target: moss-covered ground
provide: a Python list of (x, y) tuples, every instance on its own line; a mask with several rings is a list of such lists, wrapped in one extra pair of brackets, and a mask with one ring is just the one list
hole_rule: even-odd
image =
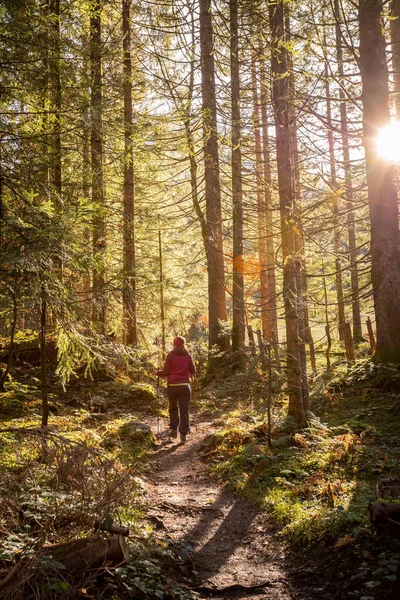
[(210, 386), (201, 401), (203, 409), (213, 412), (220, 427), (205, 455), (210, 472), (262, 506), (273, 518), (285, 543), (292, 548), (294, 556), (306, 550), (309, 561), (313, 556), (337, 582), (339, 598), (385, 598), (398, 575), (397, 568), (400, 563), (400, 548), (394, 531), (378, 536), (369, 522), (367, 512), (369, 502), (376, 500), (387, 478), (399, 478), (397, 493), (400, 501), (400, 400), (399, 369), (397, 365), (374, 366), (368, 358), (361, 358), (352, 368), (339, 361), (333, 369), (316, 378), (311, 385), (312, 411), (308, 416), (307, 427), (299, 431), (290, 430), (291, 422), (285, 419), (286, 407), (284, 395), (275, 396), (272, 447), (268, 447), (266, 433), (266, 401), (265, 386), (256, 379), (250, 380), (245, 373), (238, 373), (214, 387)]
[[(175, 542), (159, 538), (147, 524), (142, 491), (142, 476), (153, 451), (155, 439), (154, 431), (144, 425), (143, 420), (153, 421), (157, 408), (155, 385), (135, 382), (122, 374), (115, 379), (95, 382), (89, 379), (78, 379), (64, 391), (51, 372), (49, 393), (50, 413), (48, 428), (41, 429), (42, 403), (37, 362), (18, 364), (18, 379), (9, 380), (6, 385), (6, 392), (0, 395), (0, 582), (19, 560), (27, 566), (4, 590), (0, 589), (0, 597), (12, 599), (97, 597), (108, 598), (164, 598), (191, 599), (194, 594), (177, 583), (174, 574), (182, 560), (179, 554), (180, 548)], [(64, 571), (60, 562), (43, 555), (41, 548), (48, 544), (66, 542), (94, 534), (96, 521), (109, 521), (129, 528), (128, 544), (130, 559), (128, 563), (110, 571), (99, 579), (90, 576), (79, 581), (71, 580)]]
[[(365, 354), (349, 369), (338, 352), (337, 361), (329, 372), (321, 370), (311, 383), (311, 411), (305, 429), (295, 431), (286, 417), (287, 407), (283, 377), (275, 373), (272, 385), (273, 407), (272, 447), (267, 444), (267, 379), (260, 369), (248, 368), (196, 386), (192, 411), (212, 417), (218, 432), (206, 440), (202, 455), (211, 476), (225, 483), (260, 506), (273, 519), (284, 546), (291, 550), (296, 564), (318, 564), (321, 574), (335, 582), (338, 598), (385, 599), (398, 579), (400, 548), (394, 530), (378, 535), (366, 516), (368, 503), (378, 498), (384, 479), (400, 477), (400, 368), (395, 365), (374, 366)], [(96, 382), (77, 378), (66, 390), (50, 378), (50, 420), (45, 435), (41, 429), (41, 396), (38, 364), (30, 364), (29, 357), (15, 369), (0, 399), (0, 580), (10, 570), (16, 559), (35, 557), (34, 585), (14, 590), (14, 598), (36, 597), (49, 598), (74, 595), (78, 591), (59, 573), (41, 579), (40, 547), (44, 544), (69, 540), (92, 534), (94, 521), (109, 518), (130, 528), (130, 562), (101, 582), (103, 598), (195, 598), (187, 585), (179, 586), (173, 575), (180, 561), (179, 546), (156, 535), (147, 524), (141, 489), (142, 474), (154, 449), (154, 432), (130, 425), (147, 418), (153, 419), (158, 409), (166, 415), (166, 403), (159, 405), (154, 384), (133, 382), (123, 372), (111, 379)], [(95, 598), (97, 581), (90, 581), (78, 593)]]

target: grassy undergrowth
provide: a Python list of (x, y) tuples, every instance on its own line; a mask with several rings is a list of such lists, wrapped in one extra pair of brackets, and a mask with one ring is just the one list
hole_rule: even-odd
[[(383, 598), (371, 595), (375, 585), (390, 584), (395, 580), (399, 557), (397, 542), (386, 538), (380, 540), (369, 524), (367, 514), (368, 503), (377, 499), (377, 483), (389, 477), (400, 477), (400, 404), (399, 367), (387, 365), (377, 368), (365, 359), (361, 359), (349, 373), (345, 364), (338, 365), (334, 371), (316, 380), (313, 385), (312, 408), (306, 429), (290, 433), (285, 420), (286, 404), (283, 396), (278, 397), (274, 410), (274, 428), (272, 448), (268, 447), (265, 434), (265, 404), (261, 393), (257, 398), (254, 392), (255, 384), (250, 382), (245, 385), (241, 381), (244, 375), (235, 376), (224, 384), (229, 394), (236, 389), (235, 398), (223, 406), (225, 417), (214, 422), (219, 428), (207, 450), (205, 458), (212, 473), (222, 481), (226, 481), (237, 490), (261, 505), (273, 518), (283, 538), (294, 547), (331, 548), (339, 564), (339, 556), (344, 550), (355, 551), (362, 562), (362, 552), (379, 554), (390, 548), (389, 554), (377, 559), (391, 565), (389, 572), (384, 564), (378, 574), (369, 573), (369, 585), (364, 590), (362, 582), (354, 597)], [(215, 395), (215, 402), (210, 405), (215, 413), (221, 388), (215, 392), (211, 387), (206, 398)], [(400, 501), (400, 482), (397, 496)]]
[[(7, 383), (7, 392), (0, 395), (0, 581), (18, 560), (26, 563), (21, 575), (0, 596), (15, 599), (74, 597), (97, 597), (100, 589), (103, 598), (174, 598), (182, 600), (196, 597), (192, 592), (176, 583), (174, 573), (182, 562), (176, 542), (158, 539), (146, 523), (142, 489), (142, 473), (151, 455), (155, 440), (153, 432), (141, 421), (143, 415), (152, 416), (156, 407), (154, 387), (146, 384), (134, 384), (123, 375), (119, 380), (102, 382), (96, 386), (92, 381), (79, 382), (66, 393), (58, 394), (56, 390), (49, 398), (52, 412), (47, 429), (41, 430), (41, 396), (37, 381), (31, 375), (22, 382)], [(102, 576), (100, 581), (89, 573), (86, 580), (77, 582), (67, 577), (59, 563), (53, 563), (43, 556), (42, 548), (47, 544), (65, 542), (93, 535), (95, 521), (111, 520), (116, 524), (121, 523), (131, 531), (128, 543), (130, 559), (127, 564)], [(94, 413), (94, 405), (103, 412)]]

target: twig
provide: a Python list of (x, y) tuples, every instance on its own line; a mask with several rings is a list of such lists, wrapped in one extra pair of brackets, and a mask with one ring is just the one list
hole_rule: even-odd
[(2, 589), (6, 587), (10, 582), (19, 572), (22, 568), (24, 564), (25, 561), (21, 559), (20, 561), (16, 563), (2, 581), (0, 581), (0, 589)]

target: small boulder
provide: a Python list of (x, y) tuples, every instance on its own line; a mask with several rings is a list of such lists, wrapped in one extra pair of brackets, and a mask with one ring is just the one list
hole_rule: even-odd
[(124, 424), (119, 430), (119, 434), (121, 438), (127, 441), (134, 442), (141, 440), (145, 438), (153, 440), (154, 436), (151, 427), (147, 424), (141, 421), (136, 420), (134, 421), (130, 421)]
[(255, 418), (252, 416), (248, 414), (244, 413), (239, 417), (242, 422), (246, 423), (255, 424), (256, 422)]
[(90, 398), (89, 405), (89, 410), (93, 413), (101, 413), (103, 414), (107, 412), (108, 408), (108, 403), (106, 399), (102, 397), (98, 396), (94, 396)]
[(156, 392), (153, 386), (147, 384), (141, 383), (134, 383), (131, 388), (131, 397), (133, 401), (139, 405), (146, 405), (153, 406), (155, 403), (157, 397)]

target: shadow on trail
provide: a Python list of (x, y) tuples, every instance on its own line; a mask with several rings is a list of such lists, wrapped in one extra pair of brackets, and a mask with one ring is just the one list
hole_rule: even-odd
[[(184, 445), (180, 442), (175, 440), (176, 441), (172, 442), (168, 441), (163, 443), (157, 450), (158, 452), (162, 452), (162, 456), (165, 457), (173, 454)], [(168, 469), (163, 468), (164, 472)]]
[[(256, 507), (245, 499), (234, 495), (232, 491), (221, 487), (215, 482), (210, 481), (202, 466), (200, 467), (200, 454), (204, 446), (208, 431), (208, 426), (198, 436), (196, 424), (199, 422), (197, 418), (192, 424), (192, 432), (186, 445), (182, 445), (177, 441), (165, 443), (164, 430), (161, 435), (161, 444), (156, 453), (157, 468), (154, 472), (154, 480), (160, 485), (178, 485), (175, 503), (182, 503), (182, 513), (187, 516), (182, 521), (182, 528), (178, 536), (196, 550), (192, 557), (202, 580), (209, 579), (224, 571), (229, 563), (228, 571), (226, 577), (230, 580), (236, 571), (246, 569), (248, 565), (246, 557), (249, 546), (244, 542), (259, 511)], [(257, 579), (258, 571), (252, 568), (249, 577)], [(177, 515), (178, 520), (182, 517)]]
[[(219, 572), (221, 568), (235, 552), (237, 548), (241, 547), (258, 512), (257, 508), (244, 500), (232, 498), (232, 492), (223, 488), (216, 501), (205, 509), (197, 524), (185, 536), (185, 540), (193, 544), (200, 545), (200, 549), (195, 554), (194, 561), (204, 572), (207, 577), (211, 577)], [(216, 520), (222, 514), (226, 515), (222, 521), (215, 525)]]

